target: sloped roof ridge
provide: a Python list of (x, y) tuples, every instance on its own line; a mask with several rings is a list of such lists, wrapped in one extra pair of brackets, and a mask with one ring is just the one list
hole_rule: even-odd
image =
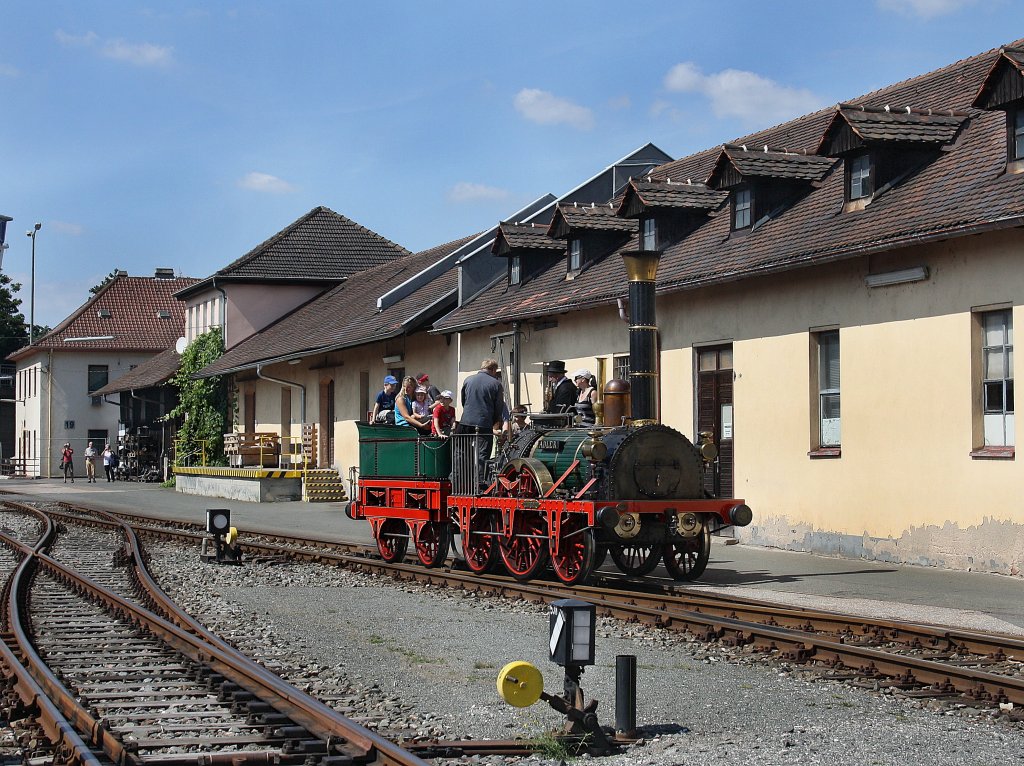
[(809, 157), (815, 157), (815, 154), (805, 149), (792, 149), (784, 147), (780, 148), (763, 143), (759, 145), (726, 143), (722, 145), (723, 150), (727, 151), (731, 150), (736, 151), (782, 154)]
[(293, 232), (319, 214), (328, 214), (333, 215), (351, 225), (361, 232), (377, 238), (382, 242), (407, 254), (409, 250), (374, 231), (324, 205), (320, 205), (314, 208), (285, 227), (215, 273), (217, 275), (226, 275), (253, 260), (274, 245), (290, 236)]

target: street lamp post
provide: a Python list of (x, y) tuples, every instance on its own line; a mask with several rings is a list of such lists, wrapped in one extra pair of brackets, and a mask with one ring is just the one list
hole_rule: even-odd
[(34, 225), (33, 229), (26, 232), (26, 235), (32, 239), (31, 266), (30, 297), (30, 341), (29, 345), (33, 345), (34, 341), (34, 306), (35, 274), (35, 252), (36, 236), (40, 229), (42, 224), (37, 222)]

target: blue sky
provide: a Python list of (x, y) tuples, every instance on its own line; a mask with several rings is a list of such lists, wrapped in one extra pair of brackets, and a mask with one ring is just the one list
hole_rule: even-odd
[(116, 267), (141, 276), (167, 266), (187, 276), (206, 277), (317, 205), (325, 205), (416, 252), (485, 228), (544, 193), (560, 194), (649, 140), (677, 158), (1024, 37), (1024, 4), (1008, 0), (877, 0), (873, 2), (602, 2), (316, 2), (141, 2), (28, 0), (0, 5), (0, 214), (12, 216), (2, 270), (23, 283), (26, 316), (31, 242), (23, 233), (37, 221), (36, 321), (53, 326), (87, 299), (89, 288)]

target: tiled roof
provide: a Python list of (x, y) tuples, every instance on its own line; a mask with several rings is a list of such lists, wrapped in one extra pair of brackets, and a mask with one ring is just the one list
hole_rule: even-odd
[(511, 250), (526, 249), (536, 249), (565, 250), (565, 243), (548, 235), (548, 226), (531, 224), (516, 224), (504, 222), (499, 225), (499, 230), (492, 247), (492, 252), (498, 255), (507, 255)]
[[(728, 215), (712, 216), (663, 253), (658, 275), (658, 291), (673, 291), (726, 282), (873, 252), (881, 252), (934, 239), (962, 236), (992, 228), (1024, 225), (1024, 174), (1006, 174), (1006, 125), (1002, 112), (981, 112), (969, 106), (999, 51), (991, 51), (856, 99), (858, 105), (914, 104), (923, 109), (966, 110), (970, 114), (955, 145), (856, 212), (842, 213), (845, 196), (842, 163), (836, 163), (822, 178), (819, 185), (780, 214), (742, 236), (732, 234)], [(610, 303), (627, 293), (625, 270), (617, 253), (590, 266), (568, 283), (561, 262), (514, 289), (500, 282), (435, 324), (438, 333), (555, 314), (576, 308)], [(735, 141), (749, 147), (766, 145), (814, 152), (835, 112), (833, 107)], [(651, 178), (702, 178), (710, 171), (721, 150), (712, 148), (657, 168)], [(636, 237), (619, 250), (637, 249)]]
[(762, 147), (726, 144), (723, 148), (722, 153), (707, 181), (708, 186), (714, 186), (714, 181), (727, 164), (731, 164), (742, 177), (759, 177), (806, 181), (818, 181), (825, 175), (834, 163), (833, 159), (816, 155), (772, 150), (766, 144)]
[(552, 237), (566, 238), (573, 230), (591, 230), (633, 232), (637, 230), (637, 221), (620, 217), (615, 213), (618, 206), (615, 202), (601, 205), (578, 205), (558, 204), (547, 234)]
[[(193, 277), (166, 279), (120, 275), (109, 282), (84, 304), (49, 333), (36, 341), (33, 347), (25, 347), (10, 355), (10, 359), (17, 360), (38, 349), (69, 351), (74, 350), (159, 352), (171, 347), (183, 331), (185, 319), (185, 304), (174, 297), (175, 293), (197, 282)], [(68, 341), (75, 338), (97, 338), (93, 340)]]
[(670, 179), (642, 180), (632, 179), (627, 187), (617, 213), (624, 216), (627, 208), (651, 208), (709, 210), (717, 209), (728, 197), (728, 192), (713, 189), (699, 183), (674, 182)]
[(943, 144), (952, 140), (967, 117), (966, 112), (954, 112), (914, 111), (909, 107), (896, 111), (881, 108), (856, 105), (840, 105), (833, 122), (822, 141), (823, 146), (826, 142), (829, 134), (841, 122), (848, 124), (851, 130), (866, 143), (893, 142), (933, 144)]
[(326, 207), (321, 206), (314, 209), (214, 274), (218, 278), (253, 280), (273, 280), (338, 281), (358, 272), (409, 254), (408, 250)]
[(146, 361), (94, 393), (94, 395), (99, 396), (154, 387), (161, 385), (169, 380), (179, 370), (181, 357), (173, 347)]
[(270, 327), (252, 336), (227, 352), (215, 362), (199, 373), (205, 377), (255, 366), (260, 362), (348, 348), (396, 336), (415, 328), (415, 321), (426, 315), (431, 320), (440, 310), (431, 315), (432, 307), (454, 299), (457, 288), (457, 270), (453, 267), (414, 292), (382, 311), (377, 311), (377, 298), (400, 282), (406, 280), (451, 253), (478, 235), (473, 235), (416, 254), (412, 254), (355, 275), (340, 285), (308, 303)]

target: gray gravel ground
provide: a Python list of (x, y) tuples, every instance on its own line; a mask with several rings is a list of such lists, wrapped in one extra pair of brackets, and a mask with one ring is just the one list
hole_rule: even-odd
[[(386, 735), (492, 738), (540, 737), (560, 724), (561, 717), (541, 702), (525, 710), (508, 707), (497, 695), (495, 680), (500, 667), (513, 660), (528, 660), (543, 670), (547, 692), (561, 692), (561, 671), (547, 660), (547, 607), (493, 599), (306, 565), (201, 566), (197, 551), (162, 547), (153, 551), (153, 566), (167, 590), (214, 628), (297, 683)], [(886, 764), (1024, 764), (1024, 727), (970, 707), (909, 700), (840, 683), (815, 680), (805, 670), (754, 659), (724, 647), (696, 643), (658, 630), (601, 619), (598, 626), (597, 665), (588, 669), (582, 682), (587, 696), (601, 700), (599, 715), (604, 724), (614, 724), (614, 666), (617, 653), (638, 656), (638, 720), (643, 741), (623, 754), (600, 759), (602, 766), (674, 766), (678, 764)], [(521, 764), (557, 764), (560, 760), (534, 756)], [(500, 758), (474, 760), (501, 764)]]

